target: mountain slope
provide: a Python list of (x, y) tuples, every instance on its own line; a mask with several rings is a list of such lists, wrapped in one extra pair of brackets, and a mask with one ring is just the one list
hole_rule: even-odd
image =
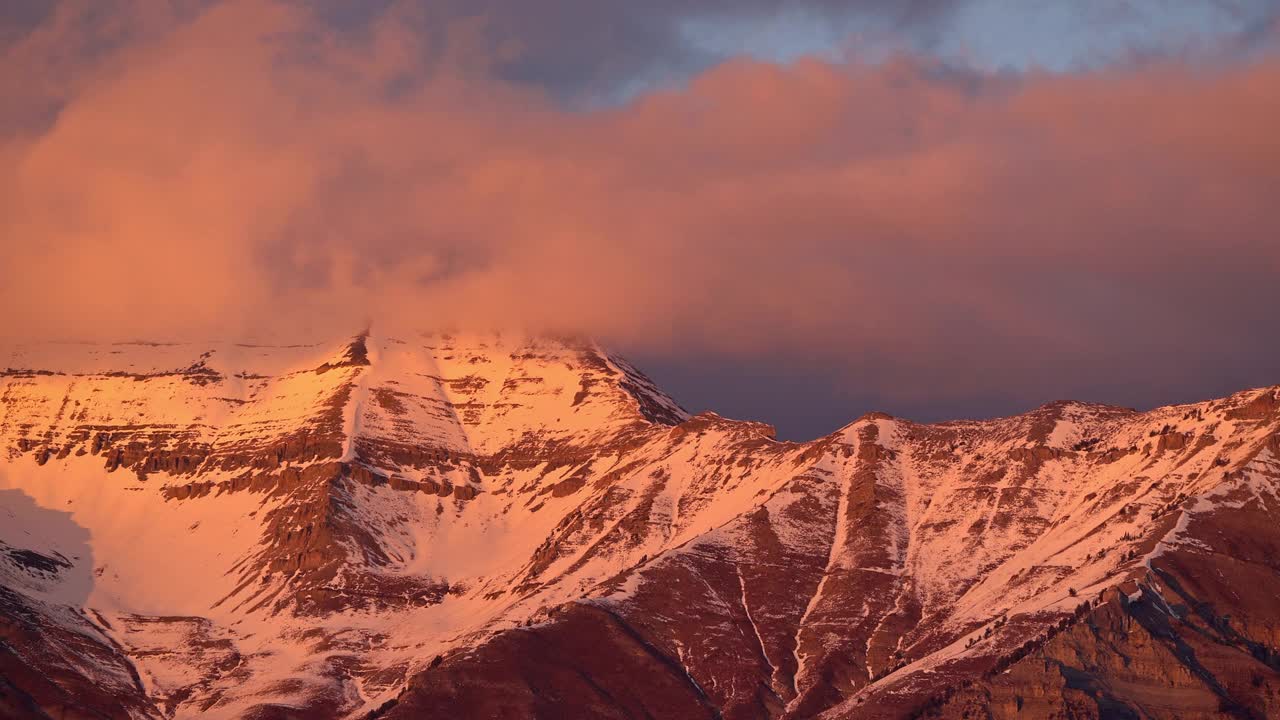
[(0, 670), (0, 708), (73, 708), (87, 717), (559, 716), (564, 717), (1014, 717), (1269, 717), (1280, 707), (1279, 547), (1280, 405), (1275, 388), (1148, 412), (1060, 402), (1008, 419), (921, 425), (873, 413), (814, 443), (776, 442), (767, 426), (685, 413), (633, 367), (586, 342), (490, 336), (391, 338), (366, 334), (334, 345), (280, 348), (233, 345), (36, 346), (9, 350), (0, 379), (0, 510), (25, 520), (0, 527)]

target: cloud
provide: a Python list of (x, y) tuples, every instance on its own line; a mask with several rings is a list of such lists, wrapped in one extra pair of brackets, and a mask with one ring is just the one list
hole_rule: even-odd
[(769, 25), (782, 16), (799, 16), (846, 31), (861, 22), (908, 34), (926, 31), (958, 3), (953, 0), (725, 0), (651, 0), (642, 4), (626, 0), (546, 0), (534, 3), (505, 0), (438, 0), (416, 4), (433, 23), (465, 21), (477, 22), (485, 45), (504, 50), (493, 66), (497, 75), (506, 81), (537, 85), (561, 97), (617, 96), (620, 88), (686, 77), (724, 59), (725, 51), (691, 42), (686, 29), (691, 22), (720, 27)]
[[(1091, 388), (1120, 383), (1168, 387), (1194, 379), (1252, 377), (1272, 369), (1280, 343), (1269, 329), (1280, 300), (1280, 141), (1280, 64), (1265, 56), (1209, 67), (1165, 59), (1074, 74), (988, 75), (909, 55), (874, 64), (804, 60), (785, 65), (735, 59), (698, 74), (687, 85), (590, 112), (567, 110), (550, 91), (509, 79), (483, 25), (454, 17), (431, 33), (418, 7), (393, 6), (362, 21), (360, 32), (341, 31), (296, 5), (235, 2), (175, 11), (141, 5), (115, 35), (74, 15), (61, 16), (8, 51), (2, 66), (32, 71), (26, 84), (7, 74), (4, 87), (53, 112), (52, 123), (13, 122), (0, 149), (0, 296), (9, 336), (86, 337), (272, 336), (351, 332), (371, 318), (382, 327), (509, 326), (590, 333), (645, 355), (791, 358), (796, 364), (843, 367), (847, 383), (872, 383), (893, 400), (1000, 391), (1040, 398), (1046, 387)], [(46, 59), (70, 48), (91, 48), (92, 63)]]

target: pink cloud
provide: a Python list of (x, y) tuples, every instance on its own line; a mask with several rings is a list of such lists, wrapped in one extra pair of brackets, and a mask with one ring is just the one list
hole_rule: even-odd
[[(370, 318), (386, 326), (509, 325), (585, 332), (653, 353), (677, 347), (743, 356), (792, 352), (803, 356), (883, 358), (884, 376), (905, 384), (959, 362), (992, 370), (966, 374), (957, 384), (996, 382), (1030, 371), (1008, 358), (1023, 352), (1029, 366), (1113, 356), (1125, 342), (1146, 347), (1124, 362), (1143, 363), (1174, 348), (1247, 336), (1262, 303), (1280, 303), (1280, 138), (1280, 64), (1267, 59), (1212, 68), (1165, 62), (1073, 75), (983, 76), (908, 57), (880, 64), (730, 62), (696, 77), (687, 87), (648, 94), (622, 107), (571, 112), (535, 91), (496, 80), (471, 28), (459, 26), (430, 48), (389, 13), (359, 42), (333, 34), (299, 10), (258, 3), (229, 3), (187, 19), (143, 12), (148, 29), (85, 68), (36, 59), (60, 46), (51, 35), (9, 51), (40, 75), (30, 84), (30, 102), (54, 95), (64, 104), (54, 123), (39, 133), (13, 132), (0, 148), (0, 292), (10, 336), (117, 337), (346, 332)], [(50, 28), (73, 47), (74, 22)], [(6, 76), (4, 88), (22, 92), (22, 82)]]

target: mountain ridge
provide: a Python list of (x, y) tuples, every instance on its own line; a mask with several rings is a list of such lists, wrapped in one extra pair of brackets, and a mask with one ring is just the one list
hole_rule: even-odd
[[(1122, 707), (1154, 717), (1177, 716), (1097, 667), (1072, 668), (1067, 686), (1025, 670), (1025, 659), (1072, 638), (1080, 621), (1136, 622), (1139, 606), (1187, 604), (1166, 596), (1196, 584), (1166, 565), (1203, 563), (1216, 542), (1275, 513), (1280, 461), (1280, 400), (1275, 386), (1148, 412), (1061, 400), (1010, 418), (920, 424), (873, 412), (813, 442), (779, 442), (767, 425), (685, 412), (634, 367), (587, 342), (494, 336), (389, 338), (367, 333), (335, 346), (274, 347), (145, 345), (42, 364), (41, 349), (9, 350), (0, 379), (0, 446), (7, 449), (0, 486), (88, 531), (94, 558), (89, 588), (67, 592), (71, 575), (90, 576), (71, 541), (0, 535), (4, 626), (36, 628), (7, 638), (12, 672), (35, 668), (64, 684), (19, 686), (18, 701), (46, 708), (114, 666), (114, 699), (92, 702), (97, 716), (414, 717), (423, 714), (720, 717), (906, 717), (919, 712), (998, 714), (1033, 697), (1048, 711), (1095, 717)], [(1276, 618), (1237, 598), (1233, 633), (1216, 635), (1259, 665), (1238, 689), (1230, 672), (1180, 663), (1177, 647), (1137, 684), (1169, 686), (1211, 708), (1199, 717), (1268, 716), (1277, 706), (1271, 649), (1280, 647)], [(1274, 588), (1257, 551), (1238, 550), (1240, 572), (1261, 572), (1248, 596)], [(1189, 647), (1208, 630), (1178, 625), (1167, 615), (1144, 619)], [(1002, 663), (1031, 679), (1012, 691), (988, 673)], [(71, 638), (62, 648), (38, 630), (48, 625)], [(1258, 547), (1280, 547), (1271, 531), (1259, 531)], [(536, 645), (541, 666), (520, 664)]]

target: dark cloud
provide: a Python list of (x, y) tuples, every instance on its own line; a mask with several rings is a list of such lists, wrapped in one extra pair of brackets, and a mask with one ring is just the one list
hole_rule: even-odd
[[(809, 51), (939, 54), (950, 60), (981, 60), (985, 51), (1007, 60), (1009, 53), (1023, 53), (1027, 65), (1046, 61), (1035, 46), (1070, 44), (1064, 33), (1042, 26), (1053, 21), (1090, 40), (1074, 50), (1106, 63), (1126, 56), (1161, 57), (1186, 51), (1188, 42), (1214, 42), (1213, 50), (1233, 55), (1274, 49), (1280, 7), (1270, 0), (1196, 0), (1171, 6), (1163, 0), (1095, 0), (1063, 6), (1028, 4), (1003, 9), (998, 0), (654, 0), (644, 3), (627, 0), (371, 0), (355, 3), (332, 0), (261, 0), (260, 5), (281, 4), (310, 15), (325, 32), (350, 43), (370, 42), (369, 33), (392, 18), (402, 31), (416, 36), (415, 49), (423, 68), (444, 61), (456, 63), (465, 52), (481, 71), (505, 81), (537, 87), (577, 107), (617, 101), (638, 92), (676, 84), (738, 54), (766, 58)], [(77, 66), (88, 66), (125, 44), (139, 42), (216, 4), (219, 0), (105, 0), (93, 3), (17, 0), (0, 6), (0, 48), (27, 45), (21, 56), (29, 63), (45, 63), (40, 81), (53, 84), (49, 100), (34, 117), (45, 117)], [(808, 18), (803, 27), (786, 36), (787, 53), (770, 47), (770, 33), (797, 17)], [(956, 19), (975, 9), (983, 9), (984, 26), (975, 28)], [(1184, 28), (1171, 34), (1162, 17), (1183, 17)], [(687, 30), (694, 22), (712, 42), (696, 42)], [(54, 35), (67, 45), (56, 49), (42, 44)], [(1072, 60), (1073, 67), (1093, 64), (1088, 56)], [(715, 42), (717, 34), (737, 38), (737, 42)], [(457, 38), (465, 35), (465, 47), (457, 47)], [(1213, 28), (1197, 28), (1213, 18)]]
[(681, 26), (690, 20), (714, 24), (718, 21), (767, 23), (784, 12), (810, 15), (818, 22), (841, 28), (868, 21), (911, 35), (923, 35), (955, 4), (954, 0), (664, 0), (639, 3), (626, 0), (546, 0), (542, 2), (515, 2), (511, 0), (430, 0), (426, 2), (393, 3), (385, 0), (353, 7), (351, 3), (322, 4), (321, 14), (333, 27), (360, 30), (391, 6), (410, 10), (417, 21), (417, 32), (430, 34), (444, 27), (470, 24), (491, 53), (496, 74), (504, 80), (544, 87), (563, 99), (612, 95), (638, 78), (658, 82), (685, 78), (726, 58), (690, 43)]
[[(787, 41), (809, 51), (923, 53), (982, 62), (984, 55), (1008, 59), (1007, 45), (1025, 56), (1017, 68), (1059, 61), (1076, 68), (1131, 57), (1164, 57), (1189, 51), (1237, 54), (1272, 47), (1280, 8), (1271, 0), (1193, 0), (1172, 5), (1164, 0), (1093, 0), (1068, 4), (1007, 4), (994, 0), (693, 0), (545, 0), (541, 2), (502, 0), (379, 0), (365, 4), (323, 3), (317, 6), (333, 28), (360, 29), (391, 8), (416, 21), (415, 31), (428, 36), (461, 24), (471, 26), (500, 79), (546, 88), (558, 98), (578, 102), (625, 97), (634, 91), (677, 83), (735, 55), (773, 56), (768, 32), (797, 17), (808, 19)], [(732, 36), (749, 28), (740, 41), (699, 43), (688, 32), (691, 22), (711, 36)], [(980, 9), (986, 27), (962, 26), (956, 18)], [(1054, 46), (1070, 60), (1037, 50), (1036, 45)]]
[(493, 20), (495, 30), (523, 47), (521, 52), (502, 68), (506, 77), (575, 92), (609, 93), (610, 88), (635, 76), (676, 77), (691, 74), (724, 59), (691, 45), (680, 29), (683, 22), (695, 20), (714, 26), (719, 21), (767, 23), (780, 13), (808, 13), (823, 23), (844, 28), (858, 21), (872, 20), (910, 34), (927, 30), (953, 3), (948, 0), (706, 0), (697, 3), (674, 0), (636, 3), (625, 0), (554, 0), (548, 3), (514, 4), (500, 0), (490, 0), (483, 11)]

